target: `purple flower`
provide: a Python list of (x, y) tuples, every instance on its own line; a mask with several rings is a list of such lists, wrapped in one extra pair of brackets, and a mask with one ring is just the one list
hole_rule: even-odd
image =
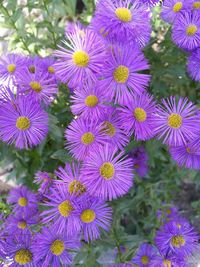
[(155, 130), (159, 139), (163, 139), (163, 143), (167, 144), (171, 146), (181, 146), (187, 144), (188, 138), (193, 139), (197, 137), (199, 133), (199, 118), (197, 114), (197, 107), (191, 102), (186, 98), (179, 98), (177, 103), (175, 97), (171, 96), (171, 97), (167, 99), (162, 101), (163, 105), (158, 108), (154, 118)]
[(127, 102), (125, 106), (119, 108), (120, 113), (118, 114), (122, 122), (123, 120), (122, 127), (129, 136), (133, 134), (136, 140), (147, 140), (151, 138), (155, 135), (154, 130), (154, 113), (156, 110), (155, 101), (153, 100), (153, 96), (146, 94), (145, 95), (141, 94), (142, 95), (137, 95), (135, 96)]
[(136, 42), (139, 46), (144, 47), (148, 42), (150, 38), (151, 30), (150, 19), (150, 15), (146, 8), (137, 1), (133, 2), (130, 0), (121, 0), (117, 1), (111, 0), (100, 0), (96, 7), (96, 11), (94, 17), (92, 21), (92, 28), (96, 31), (109, 41), (114, 42), (125, 43)]
[(200, 82), (200, 48), (196, 48), (198, 49), (194, 50), (188, 58), (188, 60), (187, 69), (189, 74), (192, 79), (198, 82)]
[(22, 149), (27, 149), (37, 145), (43, 141), (47, 134), (48, 130), (48, 116), (46, 112), (40, 107), (39, 103), (33, 101), (30, 97), (26, 96), (17, 97), (16, 101), (11, 101), (7, 102), (0, 107), (0, 136), (3, 141), (9, 144), (14, 144), (17, 148)]
[(47, 194), (48, 191), (53, 182), (52, 178), (49, 173), (45, 172), (38, 171), (35, 175), (34, 183), (38, 184), (39, 186), (40, 184), (39, 190), (38, 188), (39, 193), (43, 194)]
[(43, 61), (41, 57), (37, 56), (29, 57), (31, 56), (27, 57), (26, 67), (30, 73), (34, 74), (35, 73), (43, 70)]
[(162, 6), (162, 11), (161, 15), (162, 19), (169, 23), (174, 23), (175, 19), (178, 18), (181, 12), (184, 11), (190, 10), (192, 5), (192, 0), (164, 0), (164, 2)]
[(56, 176), (62, 180), (55, 180), (55, 183), (61, 184), (62, 186), (63, 182), (67, 187), (69, 195), (70, 194), (75, 194), (78, 196), (79, 196), (85, 192), (86, 190), (85, 186), (83, 184), (83, 179), (81, 173), (80, 175), (80, 170), (81, 166), (80, 163), (72, 162), (71, 164), (67, 163), (66, 164), (64, 168), (60, 167), (58, 169), (55, 173)]
[(37, 234), (35, 237), (33, 244), (34, 258), (36, 264), (35, 266), (47, 267), (48, 266), (56, 267), (60, 267), (61, 265), (66, 267), (71, 265), (70, 264), (72, 263), (73, 257), (72, 251), (77, 251), (80, 247), (81, 245), (78, 239), (74, 236), (69, 238), (65, 233), (60, 234), (58, 233), (56, 228), (49, 228), (43, 227), (42, 232)]
[(42, 62), (41, 60), (41, 68), (46, 72), (50, 75), (48, 76), (53, 76), (55, 79), (55, 70), (53, 66), (55, 62), (55, 59), (51, 57), (44, 57), (46, 58), (41, 58)]
[(54, 54), (58, 59), (54, 65), (57, 77), (64, 83), (67, 83), (70, 87), (74, 88), (79, 85), (81, 86), (86, 81), (93, 82), (97, 81), (96, 75), (101, 69), (103, 65), (105, 58), (105, 47), (103, 42), (98, 35), (94, 32), (88, 29), (84, 30), (84, 34), (80, 36), (78, 33), (72, 34), (68, 34), (67, 39), (70, 41), (62, 41), (66, 47), (59, 46), (60, 50), (56, 50)]
[(147, 244), (143, 243), (145, 244), (142, 244), (137, 252), (136, 256), (132, 259), (132, 262), (140, 267), (151, 267), (151, 260), (152, 262), (155, 258), (157, 253), (156, 248), (151, 245)]
[(125, 104), (135, 93), (139, 94), (145, 91), (149, 83), (150, 79), (150, 75), (141, 73), (143, 71), (149, 69), (149, 65), (143, 54), (136, 45), (132, 44), (132, 45), (117, 46), (113, 46), (109, 49), (109, 53), (106, 61), (104, 67), (102, 74), (102, 79), (103, 79), (100, 83), (103, 91), (108, 95), (109, 99), (114, 99), (116, 103)]
[(49, 209), (43, 211), (41, 215), (43, 224), (44, 223), (53, 223), (53, 225), (57, 230), (58, 233), (62, 233), (65, 231), (68, 235), (72, 235), (77, 234), (80, 230), (80, 226), (78, 222), (78, 219), (75, 213), (76, 206), (78, 200), (75, 195), (71, 195), (68, 193), (68, 189), (64, 184), (56, 185), (52, 188), (51, 188), (50, 192), (47, 196), (46, 194), (47, 201), (43, 204), (43, 206)]
[(112, 218), (112, 209), (103, 201), (97, 198), (85, 196), (83, 196), (81, 201), (80, 201), (76, 211), (79, 218), (80, 224), (83, 232), (84, 239), (87, 243), (100, 237), (100, 229), (107, 231), (109, 230)]
[(79, 21), (75, 23), (75, 22), (68, 21), (65, 28), (65, 33), (67, 37), (68, 35), (77, 33), (81, 36), (84, 36), (85, 35), (84, 31), (86, 28), (86, 26), (85, 26), (80, 22)]
[(157, 246), (161, 253), (165, 255), (168, 254), (168, 255), (173, 254), (182, 257), (188, 256), (192, 254), (197, 248), (198, 242), (199, 237), (193, 228), (190, 224), (180, 220), (175, 220), (168, 222), (163, 226), (161, 228), (157, 233), (156, 235), (155, 242)]
[(148, 156), (146, 152), (144, 147), (142, 146), (141, 146), (132, 150), (129, 154), (133, 161), (133, 163), (134, 169), (139, 176), (142, 177), (146, 176), (146, 175), (148, 171)]
[(154, 6), (160, 2), (160, 0), (139, 0), (140, 3), (141, 1), (141, 3), (151, 7)]
[(99, 147), (93, 150), (84, 162), (82, 171), (83, 175), (83, 181), (90, 195), (101, 198), (111, 200), (119, 197), (127, 193), (131, 187), (133, 183), (133, 176), (132, 161), (130, 158), (124, 157), (124, 154), (122, 152), (117, 155), (117, 149), (107, 144), (106, 146)]
[(175, 20), (172, 31), (172, 38), (175, 44), (179, 47), (185, 50), (190, 51), (191, 51), (199, 47), (200, 39), (200, 13), (197, 11), (190, 12), (192, 11), (188, 12), (182, 12), (176, 20)]
[(155, 257), (151, 262), (151, 267), (188, 267), (188, 266), (184, 260), (185, 259), (180, 260), (173, 256), (167, 257), (161, 256), (163, 255), (159, 255)]
[(96, 146), (100, 145), (105, 143), (105, 137), (104, 133), (100, 132), (101, 128), (98, 122), (99, 121), (91, 121), (80, 118), (78, 119), (74, 119), (71, 123), (66, 130), (65, 135), (67, 142), (66, 148), (70, 150), (71, 154), (77, 159), (80, 160), (84, 160), (86, 156), (90, 154), (90, 152), (94, 150)]

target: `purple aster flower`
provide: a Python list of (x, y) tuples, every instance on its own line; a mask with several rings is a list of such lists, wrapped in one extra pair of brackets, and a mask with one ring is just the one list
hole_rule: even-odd
[(83, 196), (81, 201), (80, 201), (76, 211), (79, 218), (80, 223), (83, 233), (84, 239), (87, 243), (100, 237), (100, 230), (102, 229), (106, 231), (108, 231), (109, 230), (112, 218), (112, 209), (103, 201), (97, 198), (85, 196)]
[(187, 69), (189, 74), (192, 79), (198, 82), (200, 82), (200, 48), (196, 48), (198, 49), (194, 50), (188, 58), (188, 60)]
[(121, 150), (128, 144), (129, 140), (129, 138), (123, 130), (121, 126), (122, 122), (119, 116), (120, 112), (114, 108), (108, 108), (106, 113), (104, 115), (101, 120), (101, 124), (102, 130), (106, 136), (107, 138), (107, 142), (112, 145), (116, 147)]
[(130, 157), (132, 158), (133, 162), (134, 169), (139, 176), (142, 177), (146, 176), (146, 175), (148, 171), (148, 156), (146, 152), (144, 147), (142, 146), (141, 146), (134, 149), (130, 152), (129, 153)]
[(172, 38), (175, 44), (179, 47), (185, 50), (190, 51), (191, 51), (199, 47), (200, 39), (200, 14), (198, 11), (190, 12), (182, 12), (176, 20), (175, 20), (172, 31)]
[(161, 253), (165, 255), (168, 254), (168, 255), (173, 254), (182, 257), (188, 256), (192, 254), (197, 248), (198, 242), (199, 237), (192, 226), (190, 226), (190, 224), (185, 222), (185, 220), (181, 222), (180, 220), (176, 220), (168, 222), (157, 232), (155, 242), (157, 246)]
[(130, 158), (124, 157), (124, 154), (122, 152), (117, 154), (117, 149), (108, 145), (96, 147), (85, 160), (84, 162), (82, 171), (83, 175), (83, 181), (88, 191), (91, 196), (99, 197), (105, 199), (111, 200), (119, 197), (127, 193), (131, 187), (133, 183), (133, 176), (132, 161)]
[(133, 134), (134, 134), (136, 140), (147, 140), (153, 137), (154, 135), (154, 113), (156, 110), (155, 100), (154, 102), (153, 98), (154, 97), (147, 94), (142, 94), (140, 95), (136, 95), (126, 103), (126, 105), (120, 108), (119, 109), (120, 113), (119, 116), (122, 122), (122, 127), (129, 136)]
[(30, 95), (30, 97), (37, 101), (46, 105), (49, 105), (53, 100), (58, 91), (57, 85), (53, 76), (50, 76), (48, 72), (46, 71), (37, 70), (33, 73), (32, 73), (27, 69), (23, 72), (21, 72), (18, 76), (18, 83), (20, 84), (19, 88), (19, 92), (21, 93), (25, 93)]
[(103, 89), (99, 86), (99, 82), (95, 85), (91, 84), (88, 84), (83, 87), (79, 88), (76, 90), (74, 90), (74, 93), (71, 98), (72, 105), (71, 106), (72, 113), (79, 116), (79, 115), (84, 118), (92, 118), (97, 119), (101, 118), (104, 113), (105, 107), (104, 102), (108, 102), (108, 96), (106, 99), (105, 94), (105, 90), (101, 90)]
[(169, 23), (173, 23), (174, 22), (176, 18), (178, 18), (181, 12), (184, 11), (190, 10), (192, 5), (192, 0), (164, 0), (164, 2), (162, 6), (162, 11), (161, 15), (162, 19)]
[(41, 68), (49, 74), (49, 76), (54, 76), (52, 77), (56, 78), (55, 75), (55, 70), (53, 66), (55, 62), (55, 59), (51, 57), (44, 57), (46, 58), (42, 58), (41, 66), (42, 64)]
[(150, 19), (150, 14), (144, 6), (137, 1), (133, 2), (130, 0), (121, 0), (117, 1), (109, 0), (99, 0), (97, 5), (96, 10), (94, 17), (92, 21), (92, 28), (108, 40), (112, 42), (126, 43), (135, 42), (140, 46), (143, 47), (147, 44), (150, 39), (151, 30)]
[(85, 186), (83, 184), (82, 179), (83, 181), (81, 174), (80, 175), (80, 170), (81, 166), (80, 163), (72, 162), (71, 164), (67, 163), (66, 164), (64, 168), (60, 167), (58, 169), (55, 173), (56, 176), (62, 180), (56, 180), (55, 182), (60, 184), (64, 184), (63, 183), (67, 186), (68, 192), (70, 194), (77, 194), (78, 196), (84, 193), (86, 190)]
[(6, 256), (10, 258), (8, 259), (11, 259), (11, 264), (9, 264), (9, 266), (14, 267), (22, 267), (20, 266), (27, 267), (35, 267), (35, 264), (33, 258), (34, 258), (32, 244), (32, 240), (31, 235), (26, 233), (25, 235), (16, 235), (11, 237), (11, 235), (6, 241), (5, 249), (6, 251)]
[(148, 267), (152, 266), (151, 263), (155, 258), (157, 254), (156, 248), (151, 245), (147, 244), (143, 243), (145, 244), (142, 244), (137, 252), (136, 256), (132, 259), (132, 262), (137, 265), (141, 267)]
[(49, 266), (56, 267), (64, 266), (63, 267), (71, 266), (70, 264), (72, 263), (73, 257), (72, 251), (74, 252), (78, 250), (79, 249), (81, 245), (79, 241), (75, 236), (69, 238), (66, 234), (66, 233), (59, 234), (55, 228), (49, 228), (43, 227), (42, 232), (37, 234), (35, 237), (33, 244), (34, 258), (36, 264), (35, 266), (45, 267)]
[(49, 209), (43, 211), (41, 215), (43, 224), (44, 223), (53, 223), (53, 225), (57, 230), (58, 233), (62, 233), (62, 232), (66, 231), (67, 235), (72, 235), (77, 234), (80, 230), (80, 226), (78, 222), (78, 219), (75, 212), (78, 199), (77, 199), (75, 195), (72, 195), (68, 193), (68, 188), (64, 184), (60, 185), (56, 184), (52, 189), (51, 187), (50, 194), (46, 195), (47, 201), (43, 204), (43, 206)]
[(97, 146), (105, 143), (105, 137), (104, 133), (101, 132), (101, 127), (98, 122), (99, 121), (91, 121), (80, 118), (78, 119), (74, 119), (71, 123), (66, 130), (65, 135), (67, 142), (66, 148), (70, 150), (71, 154), (77, 159), (80, 160), (84, 160), (85, 157)]
[(47, 194), (48, 191), (53, 182), (51, 175), (49, 173), (45, 172), (38, 171), (35, 175), (34, 183), (38, 184), (39, 186), (40, 184), (39, 190), (38, 188), (39, 193), (43, 194)]
[(154, 118), (155, 130), (159, 139), (163, 139), (163, 143), (167, 144), (171, 146), (181, 146), (187, 144), (188, 140), (188, 136), (191, 140), (197, 138), (199, 131), (199, 118), (197, 114), (197, 107), (191, 102), (186, 98), (179, 98), (178, 103), (175, 97), (171, 96), (171, 97), (167, 99), (162, 101), (163, 105), (158, 108)]
[(149, 65), (142, 52), (138, 49), (136, 45), (126, 45), (124, 46), (112, 46), (109, 51), (109, 54), (105, 63), (104, 68), (102, 74), (102, 79), (103, 79), (100, 83), (103, 91), (107, 93), (109, 99), (115, 99), (115, 103), (125, 104), (135, 93), (140, 94), (145, 91), (149, 83), (150, 79), (150, 75), (146, 74), (143, 74), (140, 72), (149, 69)]
[(79, 85), (81, 86), (86, 81), (93, 82), (97, 81), (96, 75), (101, 69), (103, 65), (105, 58), (105, 47), (103, 42), (99, 36), (94, 32), (88, 29), (84, 30), (84, 36), (80, 36), (78, 33), (74, 34), (68, 34), (67, 39), (70, 41), (62, 41), (66, 47), (59, 46), (60, 50), (56, 50), (54, 54), (58, 59), (54, 65), (57, 77), (64, 83), (67, 83), (70, 87), (74, 88)]
[(39, 103), (35, 102), (28, 96), (21, 96), (16, 99), (15, 103), (11, 101), (1, 105), (0, 110), (0, 136), (3, 141), (9, 144), (14, 144), (17, 148), (22, 149), (27, 149), (37, 145), (43, 141), (46, 136), (48, 132), (48, 116), (46, 112), (40, 107)]
[(15, 212), (19, 212), (26, 215), (32, 215), (36, 214), (38, 210), (37, 199), (36, 195), (29, 190), (26, 186), (21, 186), (11, 190), (8, 197), (7, 196), (7, 201), (9, 204), (13, 204), (14, 208), (13, 211)]

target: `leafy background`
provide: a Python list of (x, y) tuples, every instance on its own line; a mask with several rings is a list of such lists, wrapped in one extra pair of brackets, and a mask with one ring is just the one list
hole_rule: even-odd
[[(200, 173), (192, 170), (181, 169), (172, 161), (166, 147), (156, 140), (150, 140), (144, 144), (149, 155), (149, 172), (145, 179), (135, 178), (135, 184), (129, 194), (111, 203), (114, 209), (113, 224), (109, 235), (103, 234), (102, 239), (84, 246), (75, 259), (75, 266), (99, 266), (110, 261), (114, 260), (117, 255), (117, 262), (125, 262), (131, 259), (136, 249), (141, 242), (148, 241), (152, 242), (159, 223), (157, 219), (157, 211), (164, 206), (168, 207), (173, 203), (179, 206), (182, 213), (194, 224), (200, 229), (198, 222), (200, 218), (200, 202), (199, 198), (200, 188)], [(96, 5), (93, 0), (85, 0), (81, 1), (73, 0), (38, 0), (18, 1), (14, 0), (0, 1), (0, 53), (13, 52), (19, 52), (29, 55), (38, 55), (43, 56), (50, 55), (64, 37), (64, 29), (67, 21), (80, 21), (85, 24), (89, 23)], [(16, 179), (16, 183), (25, 184), (32, 189), (36, 189), (33, 182), (34, 173), (39, 170), (52, 172), (59, 166), (72, 160), (69, 154), (64, 148), (64, 130), (72, 119), (69, 103), (69, 91), (67, 87), (60, 86), (58, 97), (48, 111), (50, 115), (49, 132), (47, 139), (39, 146), (33, 150), (19, 151), (0, 142), (0, 168), (8, 170), (7, 175), (8, 180)], [(189, 78), (186, 72), (187, 55), (176, 47), (172, 42), (170, 25), (165, 24), (159, 17), (160, 7), (155, 7), (152, 13), (152, 34), (151, 43), (143, 50), (151, 65), (150, 71), (152, 78), (149, 90), (158, 101), (162, 98), (171, 95), (187, 96), (193, 101), (199, 104), (200, 85)], [(6, 213), (10, 212), (8, 207), (5, 203), (5, 195), (0, 196), (0, 210)], [(126, 149), (127, 152), (134, 147), (143, 144), (132, 141)], [(126, 253), (122, 254), (119, 249), (122, 245), (126, 247)]]

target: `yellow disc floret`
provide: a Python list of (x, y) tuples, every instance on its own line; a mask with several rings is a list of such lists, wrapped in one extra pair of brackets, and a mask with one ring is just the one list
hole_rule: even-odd
[(35, 81), (31, 81), (33, 82), (29, 82), (31, 83), (29, 84), (32, 89), (33, 90), (38, 93), (42, 91), (42, 87), (41, 84)]
[(78, 180), (74, 180), (70, 182), (68, 186), (68, 190), (70, 194), (77, 193), (81, 194), (85, 192), (86, 190), (85, 186), (79, 181)]
[(129, 70), (126, 66), (120, 65), (120, 66), (116, 68), (113, 74), (114, 80), (118, 83), (125, 83), (127, 80), (129, 76)]
[(119, 20), (123, 22), (130, 22), (132, 20), (132, 16), (131, 12), (128, 8), (122, 7), (120, 7), (116, 9), (115, 12), (116, 15)]
[(163, 263), (164, 267), (171, 267), (172, 265), (171, 261), (167, 260), (164, 260)]
[(52, 253), (53, 254), (57, 256), (61, 255), (63, 252), (65, 248), (64, 242), (60, 240), (57, 240), (53, 241), (53, 242), (50, 247), (50, 249)]
[(138, 108), (140, 107), (136, 108), (135, 109), (133, 113), (134, 116), (137, 121), (142, 122), (146, 121), (147, 115), (144, 109), (142, 108)]
[(182, 9), (183, 5), (183, 3), (181, 2), (177, 2), (173, 7), (173, 11), (176, 13), (180, 11)]
[(86, 97), (85, 100), (85, 105), (89, 107), (94, 107), (98, 104), (98, 100), (97, 96), (93, 95), (90, 95)]
[(95, 212), (93, 210), (89, 209), (85, 210), (84, 210), (81, 215), (81, 220), (85, 223), (90, 223), (94, 221), (96, 216)]
[(168, 126), (170, 126), (172, 128), (177, 129), (181, 127), (182, 125), (182, 118), (179, 114), (173, 113), (168, 117)]
[(25, 221), (18, 222), (18, 225), (17, 225), (19, 229), (24, 229), (28, 226), (27, 225)]
[(195, 1), (193, 4), (193, 8), (198, 9), (200, 8), (200, 1)]
[(109, 162), (106, 162), (102, 164), (100, 168), (100, 173), (103, 178), (107, 180), (111, 179), (114, 175), (115, 171), (113, 164)]
[(173, 247), (179, 248), (185, 245), (186, 242), (185, 241), (184, 237), (181, 235), (175, 235), (177, 236), (173, 236), (171, 240), (171, 243)]
[(16, 122), (16, 126), (18, 129), (23, 131), (29, 129), (31, 124), (29, 118), (22, 116), (18, 117), (18, 118)]
[(147, 265), (149, 263), (149, 259), (148, 256), (142, 256), (141, 259), (141, 261), (143, 265)]
[(188, 36), (192, 36), (195, 35), (198, 29), (196, 25), (192, 24), (188, 26), (186, 30), (186, 32)]
[(7, 69), (9, 73), (13, 73), (16, 69), (16, 65), (14, 64), (9, 64), (7, 67)]
[(27, 200), (25, 197), (20, 197), (18, 200), (18, 206), (19, 204), (22, 208), (23, 207), (27, 206), (28, 201)]
[(81, 141), (84, 145), (88, 145), (94, 142), (95, 138), (93, 134), (90, 132), (86, 132), (86, 133), (82, 135), (81, 140)]
[(70, 212), (74, 210), (72, 204), (71, 206), (71, 202), (68, 200), (63, 201), (60, 205), (59, 203), (58, 209), (60, 213), (63, 217), (67, 217), (71, 214), (72, 213)]
[(19, 264), (20, 265), (24, 265), (30, 263), (32, 260), (32, 253), (27, 249), (22, 249), (18, 250), (15, 254), (14, 258), (15, 262)]
[(104, 124), (105, 129), (105, 133), (111, 137), (113, 137), (116, 133), (116, 129), (113, 125), (113, 124), (108, 121), (105, 121)]
[(88, 54), (85, 52), (81, 50), (74, 52), (73, 56), (72, 57), (74, 64), (79, 67), (87, 67), (90, 59)]
[(53, 66), (49, 66), (48, 68), (48, 72), (52, 74), (56, 73), (55, 72), (55, 70)]

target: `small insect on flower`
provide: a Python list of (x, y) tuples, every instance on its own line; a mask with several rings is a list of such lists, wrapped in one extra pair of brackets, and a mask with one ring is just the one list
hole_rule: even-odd
[(117, 154), (117, 149), (107, 144), (104, 146), (100, 146), (95, 148), (85, 160), (83, 164), (82, 175), (83, 173), (83, 181), (88, 193), (92, 196), (98, 197), (104, 199), (111, 200), (119, 197), (127, 193), (133, 184), (133, 164), (131, 159), (124, 156), (123, 152)]
[(108, 58), (105, 62), (104, 68), (102, 73), (102, 77), (101, 86), (103, 91), (108, 95), (109, 99), (114, 99), (115, 103), (124, 104), (135, 94), (140, 94), (145, 91), (149, 83), (150, 79), (150, 75), (141, 73), (143, 71), (149, 69), (149, 65), (143, 54), (136, 45), (127, 45), (120, 46), (112, 46), (109, 50)]
[(152, 95), (151, 96), (147, 94), (140, 94), (142, 95), (137, 95), (135, 96), (127, 102), (125, 106), (119, 108), (120, 114), (119, 116), (122, 122), (122, 127), (126, 133), (127, 133), (130, 137), (133, 133), (136, 140), (147, 140), (151, 138), (155, 135), (154, 128), (154, 113), (156, 110), (156, 105)]
[(75, 252), (79, 249), (81, 245), (79, 239), (74, 236), (69, 238), (65, 233), (60, 234), (58, 233), (56, 228), (52, 228), (51, 225), (49, 228), (45, 227), (43, 227), (41, 233), (36, 234), (35, 239), (34, 237), (33, 245), (34, 257), (36, 264), (35, 266), (40, 266), (44, 267), (48, 266), (52, 266), (58, 267), (62, 265), (63, 266), (69, 266), (72, 262), (74, 255), (75, 257), (74, 252)]
[(192, 52), (188, 58), (188, 60), (187, 69), (189, 74), (192, 79), (198, 82), (200, 82), (200, 48), (195, 49), (197, 50), (192, 51)]
[(85, 196), (83, 196), (82, 199), (77, 207), (77, 215), (79, 218), (80, 225), (83, 232), (84, 239), (87, 243), (100, 237), (100, 230), (102, 229), (106, 231), (108, 231), (109, 230), (112, 218), (112, 209), (103, 201), (97, 198)]
[(156, 249), (152, 245), (146, 244), (142, 244), (137, 252), (136, 256), (132, 259), (132, 262), (137, 265), (141, 267), (148, 267), (152, 266), (151, 263), (156, 257), (157, 253)]
[(74, 119), (71, 123), (66, 130), (65, 135), (66, 140), (67, 142), (66, 147), (76, 159), (80, 160), (84, 160), (86, 156), (90, 154), (96, 147), (102, 144), (105, 144), (105, 135), (101, 130), (101, 128), (98, 121), (91, 121), (88, 119), (78, 118), (80, 119)]
[(111, 42), (124, 43), (137, 43), (140, 47), (144, 47), (149, 41), (151, 32), (150, 15), (146, 8), (137, 1), (127, 0), (121, 0), (117, 1), (111, 0), (99, 0), (96, 7), (96, 11), (93, 19), (91, 23), (92, 28), (99, 34), (107, 40)]
[(86, 81), (91, 82), (97, 82), (96, 74), (100, 72), (104, 62), (106, 53), (105, 45), (99, 36), (94, 32), (88, 29), (84, 30), (84, 34), (80, 36), (77, 32), (73, 34), (67, 34), (67, 41), (63, 41), (63, 43), (66, 47), (59, 46), (59, 50), (55, 50), (54, 55), (58, 58), (54, 66), (57, 77), (64, 83), (68, 84), (70, 88), (74, 88), (77, 86), (82, 86)]
[(82, 176), (80, 173), (81, 166), (80, 163), (72, 162), (71, 164), (67, 163), (66, 164), (64, 168), (60, 167), (58, 169), (55, 173), (56, 176), (62, 180), (55, 180), (55, 183), (61, 184), (62, 186), (63, 182), (67, 187), (69, 195), (70, 194), (75, 194), (78, 196), (79, 196), (86, 192), (86, 188), (83, 184), (82, 180)]
[(172, 38), (175, 44), (179, 47), (187, 51), (191, 51), (199, 47), (200, 37), (200, 15), (199, 11), (195, 11), (191, 12), (182, 12), (179, 17), (175, 20), (172, 31)]
[(48, 191), (53, 182), (53, 180), (50, 174), (46, 172), (44, 172), (38, 171), (35, 175), (34, 183), (39, 184), (37, 185), (41, 185), (40, 186), (38, 190), (39, 193), (43, 194), (47, 194)]
[(16, 148), (23, 149), (27, 149), (37, 145), (42, 142), (45, 138), (48, 132), (48, 117), (47, 113), (43, 110), (39, 104), (33, 100), (28, 96), (20, 96), (14, 101), (9, 101), (0, 106), (0, 136), (3, 141), (9, 144), (15, 144)]
[(154, 121), (155, 129), (158, 139), (163, 139), (163, 143), (172, 146), (182, 146), (188, 144), (188, 138), (193, 139), (197, 138), (199, 134), (199, 116), (196, 111), (198, 111), (196, 106), (186, 98), (180, 98), (177, 102), (175, 97), (171, 96), (171, 97), (167, 99), (162, 101), (163, 105), (158, 108), (155, 115)]

